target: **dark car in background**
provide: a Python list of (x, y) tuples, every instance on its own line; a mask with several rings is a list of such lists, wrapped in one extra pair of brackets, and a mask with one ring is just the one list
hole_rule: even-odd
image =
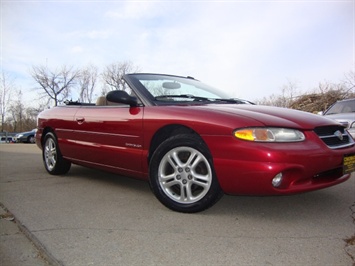
[(36, 129), (34, 129), (32, 130), (27, 132), (17, 133), (13, 140), (17, 143), (35, 143), (35, 137)]
[(335, 120), (347, 128), (348, 131), (355, 140), (355, 98), (351, 99), (343, 100), (336, 102), (325, 111), (323, 115), (331, 119)]
[(12, 143), (13, 141), (13, 137), (11, 136), (1, 136), (0, 139), (0, 143)]

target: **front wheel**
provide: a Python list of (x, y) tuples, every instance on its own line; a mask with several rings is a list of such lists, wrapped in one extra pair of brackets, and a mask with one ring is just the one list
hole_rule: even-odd
[(70, 162), (63, 158), (63, 157), (60, 151), (57, 140), (54, 134), (52, 133), (47, 133), (44, 139), (44, 143), (42, 151), (44, 165), (47, 172), (53, 175), (58, 175), (65, 174), (70, 170), (71, 164)]
[(35, 137), (31, 135), (31, 136), (28, 137), (27, 142), (29, 143), (33, 143), (31, 144), (35, 143)]
[(159, 201), (167, 207), (175, 211), (190, 213), (198, 212), (207, 209), (216, 203), (223, 194), (218, 183), (213, 167), (212, 159), (208, 149), (199, 137), (191, 135), (177, 135), (166, 140), (157, 148), (152, 157), (150, 164), (150, 184), (153, 191)]

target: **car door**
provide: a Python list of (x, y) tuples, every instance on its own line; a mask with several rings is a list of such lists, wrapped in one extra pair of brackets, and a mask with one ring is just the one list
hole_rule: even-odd
[(75, 114), (75, 123), (74, 132), (76, 144), (76, 159), (83, 163), (92, 164), (98, 167), (105, 168), (124, 174), (135, 176), (142, 171), (142, 164), (143, 130), (142, 125), (143, 111), (143, 107), (131, 107), (127, 105), (116, 105), (112, 106), (97, 106), (83, 107)]

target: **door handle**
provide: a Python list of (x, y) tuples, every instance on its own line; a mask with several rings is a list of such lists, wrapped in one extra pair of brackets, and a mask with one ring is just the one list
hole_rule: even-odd
[(77, 123), (79, 124), (83, 124), (85, 120), (85, 118), (81, 117), (80, 118), (76, 118)]

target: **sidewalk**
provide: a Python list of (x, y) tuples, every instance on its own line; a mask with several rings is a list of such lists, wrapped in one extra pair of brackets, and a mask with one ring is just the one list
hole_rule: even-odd
[(37, 266), (52, 265), (41, 251), (37, 249), (33, 242), (27, 237), (21, 225), (19, 225), (14, 216), (9, 212), (0, 204), (0, 265), (5, 266), (22, 266), (35, 265)]

